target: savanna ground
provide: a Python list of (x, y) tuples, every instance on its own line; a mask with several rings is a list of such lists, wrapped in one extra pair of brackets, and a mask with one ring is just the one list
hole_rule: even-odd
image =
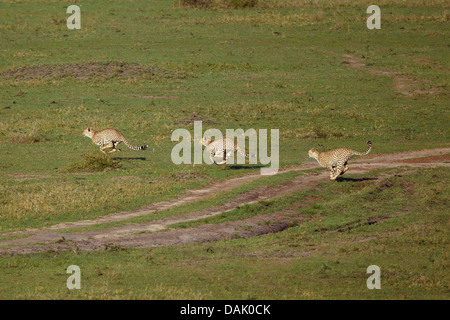
[[(449, 81), (448, 1), (271, 1), (183, 1), (1, 1), (0, 6), (0, 254), (0, 298), (7, 299), (430, 299), (449, 299), (448, 187), (449, 175), (448, 85)], [(280, 129), (280, 174), (268, 177), (259, 176), (260, 166), (173, 165), (171, 132), (181, 127), (192, 131), (194, 120), (203, 120), (203, 128)], [(343, 145), (363, 152), (369, 139), (375, 147), (367, 158), (352, 160), (349, 171), (337, 182), (328, 182), (327, 173), (306, 157), (310, 148), (328, 149)], [(149, 150), (133, 151), (121, 146), (122, 152), (105, 158), (81, 132), (89, 126), (95, 129), (117, 127), (133, 145), (149, 144)], [(66, 29), (66, 7), (71, 4), (81, 5), (82, 30)], [(382, 268), (382, 290), (368, 290), (366, 268), (374, 264)], [(381, 30), (366, 29), (367, 7), (373, 3), (381, 6)], [(67, 266), (78, 265), (82, 273), (82, 290), (67, 290)]]

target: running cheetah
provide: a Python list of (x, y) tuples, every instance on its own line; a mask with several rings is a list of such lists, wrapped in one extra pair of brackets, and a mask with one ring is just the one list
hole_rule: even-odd
[(357, 155), (362, 156), (367, 155), (371, 151), (372, 145), (370, 141), (368, 141), (368, 150), (365, 152), (359, 152), (346, 148), (339, 148), (324, 152), (321, 152), (316, 149), (311, 149), (308, 153), (309, 157), (316, 159), (321, 166), (330, 169), (330, 180), (336, 180), (337, 177), (345, 173), (348, 169), (348, 161), (353, 155)]
[(100, 146), (100, 151), (106, 154), (105, 149), (111, 148), (112, 150), (107, 153), (110, 153), (122, 150), (117, 149), (117, 145), (123, 142), (128, 147), (133, 150), (145, 150), (149, 145), (144, 145), (139, 147), (135, 147), (129, 144), (122, 134), (119, 130), (108, 128), (110, 129), (105, 129), (100, 131), (96, 131), (90, 128), (88, 128), (83, 131), (83, 135), (92, 139), (93, 143)]
[[(247, 154), (238, 146), (237, 142), (233, 139), (225, 138), (213, 141), (209, 138), (202, 137), (201, 142), (206, 148), (209, 152), (211, 161), (216, 165), (225, 164), (227, 160), (233, 152), (238, 152), (248, 158), (251, 157), (255, 157), (255, 155), (251, 155)], [(222, 157), (224, 161), (217, 163), (214, 159), (214, 157)]]

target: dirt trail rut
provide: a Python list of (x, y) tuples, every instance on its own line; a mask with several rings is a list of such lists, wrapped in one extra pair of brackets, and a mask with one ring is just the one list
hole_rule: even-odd
[[(342, 55), (344, 59), (343, 63), (347, 64), (349, 67), (363, 70), (371, 74), (382, 76), (387, 76), (393, 78), (394, 87), (397, 92), (403, 95), (408, 97), (412, 97), (416, 95), (426, 95), (443, 94), (447, 94), (447, 90), (443, 88), (438, 87), (434, 87), (427, 89), (420, 87), (427, 87), (426, 84), (431, 81), (422, 79), (417, 79), (411, 76), (412, 75), (401, 74), (398, 72), (374, 69), (372, 68), (366, 68), (365, 57), (357, 57), (353, 55), (349, 54)], [(428, 64), (434, 62), (430, 61), (426, 61), (422, 59), (416, 59), (412, 58), (413, 61), (421, 63), (425, 62)]]
[[(225, 238), (240, 237), (248, 237), (280, 231), (288, 227), (289, 223), (298, 222), (301, 217), (291, 217), (288, 212), (279, 212), (275, 214), (265, 214), (241, 220), (214, 225), (208, 224), (191, 228), (167, 229), (171, 224), (192, 221), (216, 215), (233, 210), (240, 205), (253, 203), (263, 200), (314, 187), (317, 183), (328, 180), (329, 174), (325, 170), (319, 173), (302, 175), (276, 187), (260, 187), (241, 194), (219, 207), (210, 208), (174, 217), (136, 224), (127, 224), (123, 226), (100, 230), (69, 233), (56, 232), (59, 230), (124, 220), (183, 205), (220, 192), (226, 190), (230, 190), (261, 177), (258, 173), (230, 179), (198, 190), (192, 190), (172, 201), (155, 203), (149, 206), (134, 211), (114, 213), (98, 219), (73, 222), (61, 224), (39, 229), (33, 229), (0, 235), (2, 238), (13, 235), (28, 235), (28, 237), (12, 240), (0, 241), (0, 246), (9, 246), (0, 248), (0, 253), (7, 254), (29, 253), (50, 250), (101, 250), (116, 245), (123, 247), (150, 247), (197, 242), (213, 241)], [(376, 154), (351, 160), (349, 173), (363, 173), (374, 169), (391, 168), (403, 166), (422, 167), (450, 166), (450, 148), (443, 148), (385, 154)], [(316, 163), (311, 162), (300, 166), (284, 168), (278, 172), (299, 171), (317, 167)]]

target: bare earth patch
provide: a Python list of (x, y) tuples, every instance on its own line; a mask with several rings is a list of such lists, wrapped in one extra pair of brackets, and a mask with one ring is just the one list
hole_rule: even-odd
[(267, 95), (272, 93), (270, 92), (258, 92), (254, 91), (256, 92), (244, 92), (236, 93), (236, 95), (245, 95), (243, 96), (248, 95)]
[[(285, 229), (292, 223), (302, 223), (302, 216), (286, 211), (260, 215), (242, 220), (217, 224), (204, 224), (196, 227), (172, 229), (168, 226), (176, 223), (193, 221), (209, 217), (233, 210), (240, 205), (254, 203), (263, 200), (285, 195), (291, 192), (312, 188), (320, 182), (328, 181), (328, 173), (325, 169), (319, 173), (300, 175), (290, 181), (274, 187), (262, 187), (240, 194), (235, 198), (220, 206), (193, 212), (174, 217), (142, 223), (128, 224), (123, 226), (100, 230), (66, 233), (56, 232), (65, 229), (123, 220), (152, 213), (156, 211), (175, 207), (198, 200), (206, 196), (238, 187), (245, 183), (260, 178), (260, 174), (253, 174), (231, 179), (200, 189), (191, 191), (175, 200), (157, 203), (135, 211), (115, 213), (93, 220), (87, 220), (56, 225), (51, 227), (16, 232), (0, 235), (4, 237), (21, 234), (29, 236), (21, 239), (0, 241), (0, 245), (8, 245), (0, 249), (0, 254), (14, 254), (29, 253), (50, 250), (101, 250), (112, 246), (129, 247), (150, 247), (171, 245), (195, 242), (205, 242), (234, 237), (248, 237), (281, 231)], [(384, 154), (376, 154), (351, 160), (349, 173), (365, 173), (374, 169), (391, 168), (405, 166), (416, 168), (426, 168), (439, 166), (450, 167), (449, 159), (450, 148), (435, 149)], [(318, 165), (312, 162), (299, 166), (281, 169), (280, 172), (299, 171), (313, 168)], [(320, 199), (308, 199), (304, 201), (319, 201)]]
[(146, 95), (134, 94), (131, 94), (127, 95), (124, 96), (128, 97), (138, 98), (145, 99), (176, 99), (180, 97), (178, 96), (170, 95), (172, 96), (166, 95)]
[(8, 70), (0, 73), (0, 80), (25, 80), (38, 79), (71, 78), (80, 79), (103, 78), (112, 78), (116, 77), (154, 79), (155, 78), (186, 78), (187, 74), (168, 70), (154, 66), (123, 62), (90, 62), (88, 63), (62, 64), (51, 64), (31, 66)]
[(418, 80), (406, 75), (402, 75), (397, 72), (365, 68), (364, 58), (362, 56), (361, 58), (350, 54), (345, 54), (343, 63), (353, 68), (362, 69), (371, 74), (393, 77), (394, 81), (394, 87), (397, 92), (405, 96), (411, 97), (421, 95), (428, 95), (445, 94), (448, 92), (443, 88), (438, 88), (434, 87), (427, 89), (420, 89), (420, 87), (425, 85), (429, 81), (425, 80)]
[(198, 114), (194, 112), (193, 111), (190, 115), (176, 121), (175, 124), (178, 125), (185, 125), (194, 124), (194, 121), (202, 121), (203, 125), (211, 125), (215, 124), (214, 121), (212, 121), (203, 116)]
[(446, 154), (448, 155), (435, 156), (431, 156), (417, 159), (407, 159), (398, 161), (398, 162), (407, 163), (429, 163), (446, 162), (450, 162), (450, 155)]
[(13, 176), (12, 175), (14, 181), (26, 181), (31, 180), (48, 179), (53, 178), (53, 176), (47, 175), (32, 175), (22, 174), (18, 174)]

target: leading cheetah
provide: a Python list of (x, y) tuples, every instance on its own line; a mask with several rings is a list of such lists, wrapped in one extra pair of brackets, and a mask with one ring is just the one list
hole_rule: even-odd
[(335, 180), (340, 175), (344, 174), (348, 169), (348, 161), (353, 155), (357, 155), (362, 156), (366, 155), (370, 152), (372, 147), (372, 143), (368, 140), (368, 150), (365, 152), (360, 152), (347, 148), (339, 148), (324, 152), (321, 152), (316, 149), (311, 149), (308, 153), (309, 157), (316, 159), (321, 166), (330, 169), (330, 180)]

